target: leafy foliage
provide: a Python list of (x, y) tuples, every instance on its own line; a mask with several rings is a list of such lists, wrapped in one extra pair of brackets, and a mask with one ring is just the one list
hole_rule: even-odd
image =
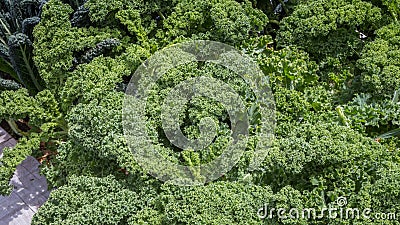
[(33, 40), (32, 30), (35, 25), (39, 23), (40, 9), (45, 1), (33, 0), (35, 1), (23, 1), (19, 0), (11, 1), (2, 0), (0, 3), (1, 7), (0, 16), (0, 42), (0, 71), (7, 73), (16, 81), (21, 83), (29, 90), (30, 94), (34, 94), (44, 89), (44, 83), (39, 74), (32, 60), (33, 48), (32, 44)]
[[(40, 22), (35, 26), (35, 17), (26, 21), (24, 31), (7, 39), (28, 50), (29, 55), (0, 44), (1, 70), (13, 77), (14, 65), (27, 60), (44, 82), (38, 82), (42, 88), (32, 92), (35, 82), (31, 80), (21, 88), (7, 77), (0, 79), (0, 119), (6, 120), (14, 130), (23, 136), (15, 148), (5, 150), (0, 169), (0, 192), (5, 193), (10, 190), (8, 182), (16, 166), (28, 155), (33, 155), (41, 160), (43, 172), (53, 190), (49, 200), (34, 217), (33, 224), (319, 224), (399, 224), (399, 221), (384, 221), (362, 218), (343, 221), (329, 218), (311, 219), (276, 218), (262, 220), (256, 213), (264, 206), (279, 208), (314, 208), (319, 212), (325, 207), (337, 207), (338, 197), (346, 197), (351, 208), (372, 208), (375, 213), (400, 211), (398, 184), (400, 169), (399, 140), (394, 137), (381, 140), (374, 137), (398, 127), (398, 60), (399, 28), (396, 21), (399, 15), (396, 1), (328, 0), (304, 1), (243, 1), (223, 0), (204, 1), (171, 0), (165, 1), (124, 0), (106, 1), (102, 0), (72, 1), (50, 0), (35, 13), (40, 16)], [(200, 152), (179, 149), (170, 142), (164, 132), (160, 113), (163, 102), (171, 89), (184, 80), (197, 77), (213, 77), (226, 83), (240, 95), (247, 109), (250, 121), (249, 138), (244, 154), (234, 168), (215, 181), (203, 186), (181, 187), (159, 182), (138, 165), (127, 145), (122, 126), (123, 93), (131, 76), (140, 64), (158, 50), (176, 43), (198, 39), (214, 40), (230, 44), (249, 55), (258, 63), (275, 96), (277, 120), (276, 138), (265, 151), (266, 157), (258, 169), (250, 171), (248, 167), (258, 141), (256, 136), (260, 130), (260, 114), (255, 96), (246, 82), (228, 69), (209, 63), (190, 63), (168, 70), (150, 91), (146, 111), (147, 130), (163, 156), (181, 165), (197, 165), (207, 163), (219, 156), (231, 139), (229, 115), (221, 103), (205, 97), (194, 96), (179, 117), (181, 129), (185, 136), (194, 139), (199, 137), (201, 120), (207, 117), (215, 123), (217, 136), (209, 146)], [(18, 73), (27, 75), (23, 67)], [(22, 82), (17, 75), (15, 81)]]
[[(66, 124), (63, 119), (62, 115), (58, 109), (56, 100), (48, 89), (38, 93), (35, 97), (30, 97), (26, 89), (19, 89), (15, 91), (4, 91), (0, 93), (0, 119), (6, 120), (16, 133), (26, 136), (22, 138), (15, 148), (5, 150), (3, 158), (1, 158), (2, 162), (1, 170), (3, 170), (0, 181), (1, 188), (2, 193), (6, 193), (4, 187), (9, 186), (9, 181), (17, 165), (21, 163), (28, 155), (37, 155), (39, 151), (39, 144), (42, 142), (57, 142), (65, 136)], [(29, 117), (29, 123), (25, 124), (31, 129), (27, 132), (20, 130), (14, 121), (21, 121)]]
[[(118, 37), (118, 32), (114, 31), (115, 36), (111, 35), (112, 30), (108, 29), (86, 28), (82, 28), (72, 27), (72, 26), (69, 20), (69, 14), (73, 12), (70, 6), (57, 1), (52, 1), (51, 3), (47, 4), (43, 7), (42, 22), (35, 28), (34, 35), (37, 40), (35, 43), (35, 55), (34, 59), (42, 77), (47, 82), (47, 87), (57, 93), (59, 87), (63, 85), (66, 80), (66, 73), (73, 67), (74, 52), (82, 51), (86, 48), (95, 47), (96, 44), (108, 38)], [(60, 37), (54, 40), (54, 36)], [(53, 14), (56, 13), (56, 18)]]
[(365, 132), (369, 135), (373, 137), (383, 133), (390, 130), (399, 125), (399, 120), (398, 118), (400, 105), (396, 102), (391, 99), (386, 99), (382, 101), (378, 101), (373, 99), (370, 94), (360, 94), (345, 106), (344, 111), (347, 118), (350, 121), (352, 128), (361, 132)]
[[(33, 221), (33, 224), (117, 224), (126, 224), (128, 219), (146, 205), (146, 198), (143, 198), (139, 191), (133, 191), (128, 188), (122, 183), (116, 180), (111, 176), (99, 178), (83, 176), (81, 177), (71, 176), (67, 185), (60, 188), (56, 191), (51, 193), (51, 198), (41, 210), (49, 213), (37, 215)], [(81, 210), (76, 211), (77, 207)]]
[(21, 85), (14, 81), (1, 78), (0, 79), (0, 91), (9, 90), (16, 90), (22, 87), (21, 86)]
[(383, 22), (381, 9), (368, 2), (357, 0), (319, 0), (317, 1), (311, 1), (298, 5), (290, 16), (284, 18), (280, 24), (280, 29), (277, 36), (277, 45), (280, 47), (291, 46), (295, 46), (309, 53), (311, 59), (316, 61), (320, 67), (320, 72), (321, 81), (337, 85), (339, 89), (344, 86), (353, 89), (357, 88), (357, 84), (351, 83), (353, 79), (356, 67), (356, 61), (360, 56), (365, 42), (370, 40), (374, 37), (374, 32)]
[(193, 3), (186, 1), (180, 1), (176, 6), (171, 14), (163, 23), (163, 27), (166, 28), (166, 35), (158, 32), (159, 37), (162, 37), (168, 40), (181, 36), (193, 37), (195, 39), (208, 39), (220, 41), (226, 43), (238, 43), (248, 37), (250, 32), (254, 34), (265, 26), (268, 21), (267, 17), (259, 11), (252, 8), (248, 1), (241, 4), (234, 1), (217, 1), (213, 2), (200, 0)]
[(31, 155), (35, 150), (39, 148), (40, 140), (37, 135), (33, 134), (28, 138), (22, 138), (17, 145), (13, 148), (7, 148), (3, 149), (3, 155), (0, 159), (0, 192), (4, 194), (10, 194), (12, 190), (12, 186), (9, 185), (9, 181), (13, 175), (16, 167), (25, 160), (27, 156)]
[[(213, 77), (222, 80), (231, 85), (234, 90), (241, 95), (248, 109), (251, 105), (255, 105), (254, 100), (254, 95), (246, 84), (244, 80), (231, 71), (227, 70), (220, 66), (208, 62), (204, 66), (200, 66), (195, 63), (191, 63), (170, 70), (169, 72), (159, 79), (158, 84), (152, 91), (149, 97), (150, 100), (146, 106), (148, 111), (148, 129), (157, 143), (158, 141), (162, 147), (161, 152), (167, 157), (171, 157), (171, 160), (177, 161), (187, 165), (194, 165), (207, 163), (219, 156), (226, 147), (230, 144), (231, 138), (231, 125), (228, 120), (229, 116), (221, 103), (202, 97), (193, 97), (184, 113), (180, 117), (182, 118), (181, 123), (182, 131), (188, 138), (197, 139), (200, 135), (200, 131), (198, 127), (202, 118), (208, 117), (212, 119), (217, 126), (216, 131), (217, 136), (212, 144), (199, 153), (186, 151), (178, 151), (168, 140), (164, 133), (160, 111), (165, 98), (172, 88), (173, 88), (182, 81), (194, 77)], [(251, 131), (251, 136), (255, 136), (255, 131), (260, 124), (255, 121), (252, 125), (257, 128)], [(249, 146), (249, 148), (254, 148), (254, 146)]]
[(295, 45), (302, 48), (311, 54), (314, 59), (323, 59), (328, 56), (337, 57), (342, 59), (353, 55), (355, 50), (360, 49), (361, 40), (357, 31), (361, 31), (368, 36), (379, 24), (381, 16), (379, 8), (375, 7), (371, 4), (360, 0), (349, 1), (345, 0), (336, 1), (326, 0), (319, 0), (299, 5), (292, 15), (283, 19), (281, 29), (278, 38), (280, 45)]
[(298, 90), (302, 91), (304, 88), (309, 87), (315, 85), (319, 78), (317, 74), (318, 68), (317, 64), (313, 61), (310, 61), (308, 54), (306, 52), (300, 51), (294, 48), (288, 47), (278, 51), (263, 55), (263, 57), (260, 61), (261, 69), (262, 67), (264, 73), (270, 76), (270, 81), (273, 87), (278, 86), (282, 86), (290, 90)]
[(374, 98), (391, 97), (395, 91), (399, 89), (400, 85), (398, 77), (399, 75), (399, 67), (400, 63), (399, 54), (399, 48), (400, 44), (399, 40), (400, 28), (399, 24), (391, 24), (381, 28), (377, 32), (377, 38), (372, 42), (365, 46), (360, 60), (358, 60), (358, 66), (362, 72), (361, 73), (361, 77), (362, 87), (364, 91), (373, 94)]

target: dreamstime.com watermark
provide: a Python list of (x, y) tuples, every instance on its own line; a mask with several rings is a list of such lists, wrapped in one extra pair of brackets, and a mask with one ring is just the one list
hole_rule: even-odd
[(400, 219), (400, 213), (392, 212), (387, 213), (379, 212), (375, 212), (370, 208), (363, 208), (365, 209), (347, 207), (347, 201), (346, 197), (339, 197), (336, 201), (337, 207), (321, 208), (317, 210), (316, 208), (280, 208), (268, 207), (268, 204), (266, 204), (258, 210), (257, 214), (260, 219), (272, 219), (276, 218), (281, 219), (304, 219), (308, 220), (329, 219), (333, 219), (352, 220), (356, 219), (379, 220), (396, 220)]

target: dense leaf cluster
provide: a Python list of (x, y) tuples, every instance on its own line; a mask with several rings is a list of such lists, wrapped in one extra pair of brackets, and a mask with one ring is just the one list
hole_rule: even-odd
[(0, 90), (12, 90), (17, 88), (16, 82), (21, 84), (32, 94), (36, 93), (44, 89), (44, 84), (43, 80), (39, 74), (33, 60), (33, 36), (32, 32), (34, 27), (38, 24), (40, 20), (41, 8), (46, 1), (42, 0), (26, 1), (17, 0), (15, 1), (8, 1), (4, 0), (0, 2), (1, 7), (0, 14), (0, 70), (3, 74), (0, 74), (0, 80), (6, 80), (0, 83)]
[[(329, 0), (299, 1), (170, 0), (166, 1), (150, 0), (102, 0), (72, 1), (50, 0), (35, 11), (40, 21), (34, 28), (14, 31), (23, 33), (5, 37), (19, 44), (28, 43), (26, 51), (35, 55), (26, 56), (40, 81), (41, 88), (31, 88), (35, 81), (25, 83), (14, 74), (22, 74), (22, 69), (14, 67), (11, 59), (8, 67), (1, 67), (7, 77), (0, 77), (0, 116), (20, 138), (16, 147), (5, 149), (0, 162), (0, 193), (8, 193), (11, 188), (8, 183), (17, 165), (29, 155), (37, 157), (42, 164), (41, 169), (53, 190), (48, 201), (34, 217), (32, 224), (315, 224), (399, 224), (399, 220), (378, 220), (365, 218), (342, 220), (326, 217), (315, 219), (270, 218), (260, 219), (257, 214), (262, 206), (291, 209), (315, 208), (318, 213), (325, 207), (337, 207), (338, 197), (346, 197), (348, 208), (373, 208), (372, 214), (381, 213), (400, 212), (399, 190), (400, 164), (399, 140), (395, 137), (383, 139), (397, 133), (399, 123), (399, 46), (398, 1)], [(161, 115), (162, 104), (172, 88), (188, 78), (211, 77), (225, 82), (243, 99), (250, 122), (249, 139), (244, 153), (235, 167), (215, 181), (201, 186), (181, 187), (161, 182), (151, 176), (138, 165), (128, 147), (122, 124), (124, 95), (128, 82), (140, 64), (158, 50), (185, 41), (199, 39), (213, 40), (230, 44), (253, 58), (265, 75), (262, 80), (268, 80), (275, 99), (277, 125), (273, 142), (262, 152), (266, 156), (260, 167), (250, 172), (248, 168), (258, 143), (257, 136), (261, 128), (259, 105), (249, 85), (239, 76), (229, 69), (210, 63), (187, 63), (167, 71), (150, 91), (146, 107), (146, 130), (162, 155), (169, 160), (182, 165), (198, 165), (208, 163), (220, 155), (231, 140), (231, 123), (228, 112), (221, 103), (209, 98), (197, 96), (191, 99), (179, 118), (181, 130), (185, 136), (196, 140), (200, 135), (199, 125), (204, 117), (215, 122), (217, 135), (210, 146), (199, 152), (179, 149), (170, 142), (164, 133)], [(0, 45), (0, 52), (10, 54), (13, 50), (5, 45)], [(29, 36), (29, 40), (21, 38), (23, 34)], [(1, 28), (13, 28), (14, 24)]]
[(386, 97), (390, 97), (393, 95), (394, 91), (400, 89), (399, 76), (400, 68), (399, 70), (400, 62), (399, 53), (400, 41), (399, 37), (400, 33), (400, 26), (396, 23), (392, 23), (376, 31), (377, 38), (372, 42), (368, 43), (363, 50), (361, 58), (358, 61), (358, 66), (362, 72), (361, 73), (362, 88), (367, 92), (374, 94), (375, 98)]

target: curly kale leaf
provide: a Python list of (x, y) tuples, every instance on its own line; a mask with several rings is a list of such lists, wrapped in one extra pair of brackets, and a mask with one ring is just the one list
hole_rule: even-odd
[(168, 39), (174, 38), (182, 36), (191, 37), (195, 39), (209, 39), (229, 43), (239, 43), (258, 31), (262, 30), (268, 22), (268, 18), (260, 11), (253, 8), (249, 2), (239, 3), (235, 1), (219, 1), (213, 2), (200, 0), (195, 2), (181, 1), (174, 7), (172, 14), (163, 21), (163, 27), (167, 30), (158, 32), (158, 36)]
[(268, 53), (263, 54), (259, 61), (260, 66), (264, 73), (266, 75), (270, 77), (270, 82), (273, 87), (278, 86), (282, 86), (288, 89), (292, 90), (296, 90), (303, 91), (307, 87), (314, 86), (319, 79), (317, 74), (318, 66), (315, 62), (310, 60), (307, 53), (296, 49), (291, 47), (287, 47), (278, 51), (272, 51)]
[(13, 187), (8, 184), (13, 175), (15, 171), (17, 166), (30, 155), (39, 149), (40, 141), (40, 137), (36, 134), (32, 134), (29, 138), (25, 137), (19, 140), (18, 144), (12, 148), (5, 148), (3, 151), (3, 155), (0, 159), (0, 191), (1, 195), (9, 195), (11, 192)]
[(357, 61), (359, 70), (360, 68), (361, 74), (362, 92), (367, 92), (372, 94), (374, 98), (379, 99), (391, 97), (394, 92), (400, 88), (400, 60), (399, 53), (400, 43), (399, 39), (400, 29), (400, 25), (396, 24), (391, 24), (381, 28), (377, 32), (377, 39), (366, 45), (362, 53), (362, 57)]
[(69, 16), (73, 11), (71, 7), (58, 0), (51, 0), (43, 7), (43, 11), (40, 23), (35, 27), (34, 34), (35, 38), (34, 49), (34, 60), (42, 77), (46, 81), (47, 87), (57, 94), (59, 90), (63, 85), (68, 76), (68, 72), (73, 67), (74, 53), (86, 50), (88, 48), (92, 48), (105, 39), (119, 38), (119, 33), (117, 30), (97, 28), (92, 27), (88, 28), (82, 28), (72, 27)]
[(100, 176), (110, 174), (126, 177), (123, 171), (127, 173), (136, 174), (139, 170), (137, 165), (134, 161), (133, 156), (127, 146), (123, 135), (122, 126), (122, 110), (123, 94), (121, 93), (113, 92), (104, 96), (102, 100), (95, 100), (85, 103), (80, 103), (68, 113), (67, 118), (69, 129), (67, 141), (61, 144), (57, 150), (58, 154), (50, 161), (50, 165), (42, 169), (48, 180), (50, 185), (59, 187), (65, 183), (65, 179), (72, 175), (93, 175)]
[(16, 91), (4, 91), (0, 93), (0, 118), (11, 121), (23, 120), (29, 118), (29, 122), (26, 124), (31, 128), (31, 132), (36, 132), (40, 131), (40, 127), (44, 124), (49, 123), (58, 123), (60, 129), (67, 129), (64, 122), (62, 122), (62, 115), (58, 108), (58, 104), (53, 94), (49, 90), (45, 90), (39, 93), (33, 97), (29, 95), (26, 89), (19, 89)]
[(34, 216), (32, 224), (117, 224), (127, 224), (127, 220), (138, 212), (141, 208), (145, 207), (147, 198), (151, 198), (151, 196), (143, 196), (138, 193), (140, 191), (133, 191), (128, 187), (111, 176), (100, 178), (85, 176), (71, 176), (68, 181), (68, 184), (51, 192), (50, 199), (40, 208), (39, 213)]
[(359, 0), (317, 0), (298, 5), (293, 13), (282, 20), (280, 29), (277, 39), (279, 46), (283, 46), (294, 45), (310, 53), (311, 57), (318, 61), (322, 61), (328, 56), (339, 58), (342, 62), (350, 59), (359, 52), (362, 46), (362, 42), (359, 31), (368, 36), (372, 35), (375, 29), (379, 26), (381, 18), (381, 10), (369, 3)]

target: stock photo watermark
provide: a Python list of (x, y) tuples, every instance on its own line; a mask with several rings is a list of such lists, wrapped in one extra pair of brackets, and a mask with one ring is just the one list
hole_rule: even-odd
[(239, 94), (225, 82), (208, 76), (199, 76), (188, 79), (175, 86), (164, 99), (161, 110), (162, 128), (170, 143), (181, 150), (200, 151), (210, 145), (216, 136), (216, 129), (213, 120), (208, 117), (201, 119), (198, 125), (201, 136), (197, 139), (186, 138), (180, 128), (180, 115), (184, 112), (185, 106), (192, 98), (200, 96), (209, 98), (221, 103), (227, 112), (230, 120), (231, 140), (229, 144), (219, 156), (208, 163), (194, 166), (188, 166), (172, 162), (165, 158), (159, 153), (162, 148), (159, 144), (154, 142), (146, 130), (147, 123), (146, 118), (146, 105), (149, 92), (156, 84), (157, 80), (170, 70), (178, 66), (194, 62), (212, 63), (222, 66), (243, 79), (250, 88), (254, 95), (261, 115), (259, 132), (257, 134), (257, 146), (249, 166), (250, 171), (257, 168), (266, 156), (268, 147), (272, 141), (275, 124), (275, 104), (268, 78), (262, 72), (254, 60), (230, 46), (219, 42), (198, 40), (180, 43), (173, 45), (155, 53), (136, 70), (126, 90), (123, 111), (123, 124), (124, 134), (128, 145), (139, 165), (153, 176), (162, 181), (182, 186), (200, 185), (217, 179), (231, 170), (240, 159), (246, 148), (249, 135), (249, 121), (247, 109)]
[(309, 220), (328, 219), (355, 220), (354, 219), (381, 220), (397, 220), (400, 218), (400, 214), (395, 212), (374, 212), (374, 210), (370, 208), (355, 208), (347, 206), (347, 197), (339, 197), (336, 201), (337, 207), (330, 207), (315, 209), (317, 208), (281, 208), (269, 207), (267, 203), (262, 207), (257, 210), (257, 216), (261, 219), (292, 219), (296, 220), (303, 219)]

